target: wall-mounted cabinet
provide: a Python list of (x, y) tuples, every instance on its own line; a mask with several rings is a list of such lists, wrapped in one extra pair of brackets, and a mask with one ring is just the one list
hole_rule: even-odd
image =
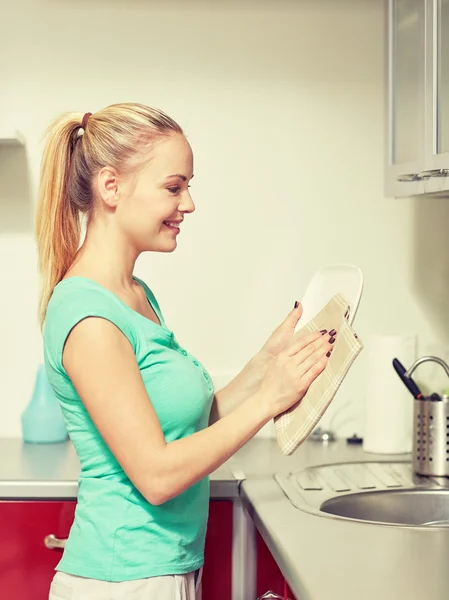
[(449, 0), (387, 0), (387, 28), (386, 143), (386, 195), (393, 197), (399, 197), (429, 194), (449, 196)]

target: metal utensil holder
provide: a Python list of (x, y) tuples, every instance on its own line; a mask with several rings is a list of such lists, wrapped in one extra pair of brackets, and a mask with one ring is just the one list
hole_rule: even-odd
[(433, 401), (428, 396), (422, 399), (414, 401), (414, 429), (413, 452), (413, 464), (414, 470), (418, 475), (435, 476), (449, 476), (449, 397), (445, 397), (440, 401)]
[[(449, 476), (449, 396), (444, 396), (440, 399), (432, 399), (432, 397), (424, 397), (414, 400), (413, 429), (413, 469), (416, 474), (426, 476)], [(405, 376), (411, 376), (416, 367), (425, 362), (435, 362), (441, 365), (449, 376), (449, 366), (441, 359), (431, 356), (427, 356), (417, 360), (407, 372)]]

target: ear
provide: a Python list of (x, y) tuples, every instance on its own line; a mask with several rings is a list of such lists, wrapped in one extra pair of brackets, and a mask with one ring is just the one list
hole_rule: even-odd
[(114, 208), (118, 205), (119, 189), (119, 182), (117, 172), (111, 167), (104, 167), (98, 172), (97, 179), (98, 191), (101, 198), (109, 208)]

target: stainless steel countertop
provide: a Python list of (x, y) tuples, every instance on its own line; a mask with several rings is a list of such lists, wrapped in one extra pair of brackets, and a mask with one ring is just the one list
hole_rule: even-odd
[(410, 460), (408, 455), (376, 455), (364, 453), (361, 447), (349, 445), (343, 440), (324, 445), (308, 440), (292, 457), (283, 457), (274, 441), (253, 440), (234, 457), (248, 478), (241, 485), (241, 497), (297, 598), (301, 600), (323, 600), (329, 598), (336, 600), (417, 600), (423, 599), (446, 600), (449, 595), (449, 529), (435, 529), (401, 528), (346, 521), (318, 516), (300, 511), (292, 505), (273, 478), (272, 473), (296, 471), (307, 466), (351, 461), (390, 460)]
[[(68, 441), (63, 443), (49, 444), (34, 444), (24, 443), (19, 437), (9, 439), (0, 439), (0, 499), (20, 499), (24, 498), (49, 499), (75, 499), (77, 496), (80, 465), (72, 443)], [(233, 473), (233, 464), (232, 460), (227, 464), (223, 465), (211, 475), (211, 495), (214, 499), (239, 497), (239, 480)]]

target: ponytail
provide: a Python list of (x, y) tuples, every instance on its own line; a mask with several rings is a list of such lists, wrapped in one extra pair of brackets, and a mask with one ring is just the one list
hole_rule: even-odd
[(73, 144), (79, 132), (82, 115), (72, 114), (61, 117), (51, 125), (47, 131), (47, 141), (44, 151), (41, 166), (41, 171), (36, 220), (36, 232), (39, 267), (42, 279), (39, 307), (39, 320), (42, 328), (48, 303), (54, 288), (61, 280), (73, 262), (78, 249), (80, 238), (80, 217), (79, 210), (70, 197), (70, 167)]
[(90, 218), (94, 200), (92, 186), (93, 176), (106, 166), (112, 167), (120, 174), (127, 175), (137, 171), (148, 161), (154, 142), (159, 138), (175, 133), (183, 134), (181, 127), (163, 112), (144, 105), (132, 103), (123, 103), (109, 106), (93, 114), (71, 113), (60, 116), (47, 130), (47, 140), (42, 159), (36, 223), (36, 231), (39, 265), (42, 281), (41, 294), (39, 304), (39, 320), (42, 328), (44, 322), (48, 304), (54, 288), (63, 278), (72, 265), (79, 248), (81, 229), (81, 215), (86, 214)]

